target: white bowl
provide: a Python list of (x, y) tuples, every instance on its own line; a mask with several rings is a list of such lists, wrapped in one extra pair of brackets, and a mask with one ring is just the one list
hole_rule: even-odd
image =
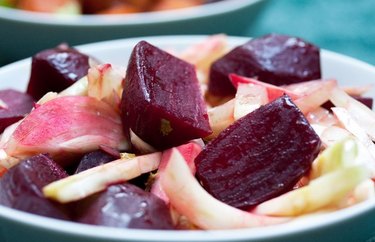
[(51, 14), (36, 13), (0, 7), (0, 27), (1, 31), (0, 52), (0, 63), (6, 63), (30, 56), (43, 49), (54, 47), (62, 42), (67, 42), (72, 45), (130, 37), (173, 34), (202, 34), (225, 33), (233, 35), (240, 35), (249, 29), (266, 1), (262, 0), (226, 0), (200, 6), (167, 11), (110, 16), (106, 15), (76, 16), (58, 16)]
[[(357, 241), (370, 242), (375, 240), (375, 224), (373, 220), (375, 213), (375, 201), (372, 199), (346, 209), (330, 213), (311, 216), (283, 224), (269, 227), (235, 230), (213, 231), (159, 231), (109, 228), (105, 227), (86, 225), (52, 219), (30, 214), (0, 206), (0, 241), (13, 242), (38, 242), (42, 241), (65, 242), (82, 242), (147, 241), (151, 242), (160, 241), (218, 241), (279, 242), (295, 242), (338, 241), (342, 242)], [(132, 49), (137, 42), (144, 39), (156, 46), (169, 49), (173, 48), (180, 49), (198, 41), (202, 40), (203, 36), (166, 36), (162, 37), (153, 37), (118, 40), (86, 45), (79, 47), (81, 51), (92, 55), (103, 61), (118, 65), (125, 66)], [(372, 83), (375, 79), (375, 67), (354, 59), (323, 50), (321, 54), (323, 77), (327, 78), (333, 77), (339, 80), (340, 84), (347, 85), (358, 85)], [(30, 70), (30, 59), (26, 59), (4, 67), (0, 69), (0, 89), (11, 87), (21, 90), (25, 90)], [(249, 39), (237, 37), (230, 37), (230, 44), (234, 46), (245, 42)], [(373, 91), (369, 95), (375, 98), (375, 92)]]

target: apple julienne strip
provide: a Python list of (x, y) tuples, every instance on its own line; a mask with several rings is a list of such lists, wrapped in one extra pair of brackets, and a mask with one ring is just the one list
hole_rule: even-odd
[(94, 97), (107, 103), (114, 107), (119, 106), (121, 97), (122, 89), (121, 85), (123, 78), (120, 71), (112, 67), (112, 65), (107, 63), (108, 64), (97, 65), (89, 69), (87, 77), (88, 81), (88, 96)]
[(375, 145), (372, 141), (365, 129), (367, 127), (360, 123), (359, 123), (349, 111), (350, 110), (344, 109), (346, 108), (334, 107), (336, 108), (332, 108), (332, 110), (335, 115), (344, 127), (358, 139), (366, 149), (371, 156), (372, 160), (372, 167), (375, 168)]
[(237, 120), (258, 108), (263, 105), (267, 104), (269, 101), (267, 90), (264, 86), (252, 84), (253, 83), (239, 83), (237, 89), (235, 98), (234, 113), (234, 119)]
[(227, 51), (228, 43), (227, 36), (223, 34), (216, 34), (218, 35), (213, 35), (196, 44), (192, 45), (181, 53), (179, 55), (180, 58), (196, 66), (196, 68), (203, 71), (208, 72), (209, 69), (213, 61), (224, 55)]
[(223, 104), (210, 109), (208, 111), (209, 120), (212, 131), (213, 131), (212, 134), (205, 138), (206, 139), (210, 140), (218, 136), (219, 133), (225, 129), (234, 122), (234, 111), (235, 99), (232, 99), (227, 102)]
[(373, 141), (375, 141), (375, 113), (365, 105), (351, 97), (344, 91), (338, 88), (335, 88), (332, 93), (330, 100), (336, 107), (346, 109), (347, 111), (358, 123), (366, 132), (368, 136), (370, 136)]
[[(169, 205), (169, 198), (165, 193), (161, 184), (161, 179), (164, 175), (165, 170), (170, 159), (170, 154), (171, 156), (172, 148), (167, 150), (163, 152), (160, 164), (157, 172), (154, 179), (150, 192), (157, 196), (163, 200)], [(199, 141), (195, 140), (185, 144), (175, 147), (184, 158), (189, 168), (190, 172), (194, 175), (196, 171), (194, 160), (202, 150), (204, 144), (200, 144)]]
[(151, 154), (140, 156), (130, 159), (119, 159), (103, 165), (89, 169), (85, 171), (52, 183), (43, 188), (43, 192), (46, 197), (60, 202), (65, 203), (82, 199), (97, 192), (104, 190), (111, 184), (122, 182), (132, 179), (140, 175), (154, 170), (158, 168), (161, 158), (161, 152), (156, 152)]
[(171, 152), (170, 159), (161, 179), (161, 183), (163, 188), (170, 200), (171, 205), (181, 214), (188, 218), (192, 223), (203, 229), (224, 229), (245, 228), (262, 226), (276, 224), (285, 222), (290, 219), (285, 217), (279, 218), (253, 214), (230, 206), (216, 199), (204, 190), (192, 174), (182, 155), (174, 147)]

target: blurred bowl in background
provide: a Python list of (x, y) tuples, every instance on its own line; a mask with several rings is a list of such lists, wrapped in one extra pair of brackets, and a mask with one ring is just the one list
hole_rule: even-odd
[(43, 49), (53, 47), (63, 42), (73, 45), (104, 40), (140, 36), (182, 34), (204, 34), (225, 33), (231, 35), (242, 35), (250, 28), (253, 21), (267, 1), (263, 0), (225, 0), (195, 7), (165, 11), (116, 15), (83, 15), (75, 16), (38, 13), (0, 7), (0, 27), (2, 39), (0, 43), (0, 65), (30, 56)]

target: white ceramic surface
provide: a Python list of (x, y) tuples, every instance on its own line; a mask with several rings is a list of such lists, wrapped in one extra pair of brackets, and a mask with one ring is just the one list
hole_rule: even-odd
[[(0, 241), (9, 242), (38, 242), (43, 241), (50, 242), (82, 242), (149, 241), (212, 241), (287, 242), (314, 242), (318, 241), (369, 242), (375, 241), (375, 225), (373, 217), (375, 216), (375, 200), (370, 200), (349, 208), (326, 214), (310, 216), (287, 223), (270, 227), (221, 231), (160, 231), (119, 229), (85, 225), (46, 218), (14, 210), (0, 206)], [(181, 49), (188, 45), (201, 40), (204, 36), (166, 36), (162, 37), (154, 37), (118, 40), (86, 45), (78, 48), (83, 52), (90, 54), (103, 61), (118, 65), (125, 66), (133, 46), (141, 39), (145, 39), (154, 45), (166, 49), (176, 48)], [(322, 51), (321, 57), (322, 61), (323, 77), (328, 78), (334, 77), (343, 85), (361, 85), (375, 82), (375, 67), (354, 59), (327, 51)], [(0, 68), (0, 89), (11, 87), (24, 90), (28, 79), (30, 67), (30, 58), (22, 61)], [(249, 39), (230, 37), (230, 45), (238, 45)], [(375, 98), (375, 92), (373, 91), (369, 95)]]

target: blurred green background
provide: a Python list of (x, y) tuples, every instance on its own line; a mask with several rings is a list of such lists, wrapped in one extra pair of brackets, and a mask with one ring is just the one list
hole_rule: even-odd
[(314, 43), (323, 48), (351, 56), (370, 63), (375, 66), (375, 0), (268, 0), (267, 4), (256, 21), (246, 33), (249, 36), (259, 36), (267, 33), (274, 32), (295, 35)]

